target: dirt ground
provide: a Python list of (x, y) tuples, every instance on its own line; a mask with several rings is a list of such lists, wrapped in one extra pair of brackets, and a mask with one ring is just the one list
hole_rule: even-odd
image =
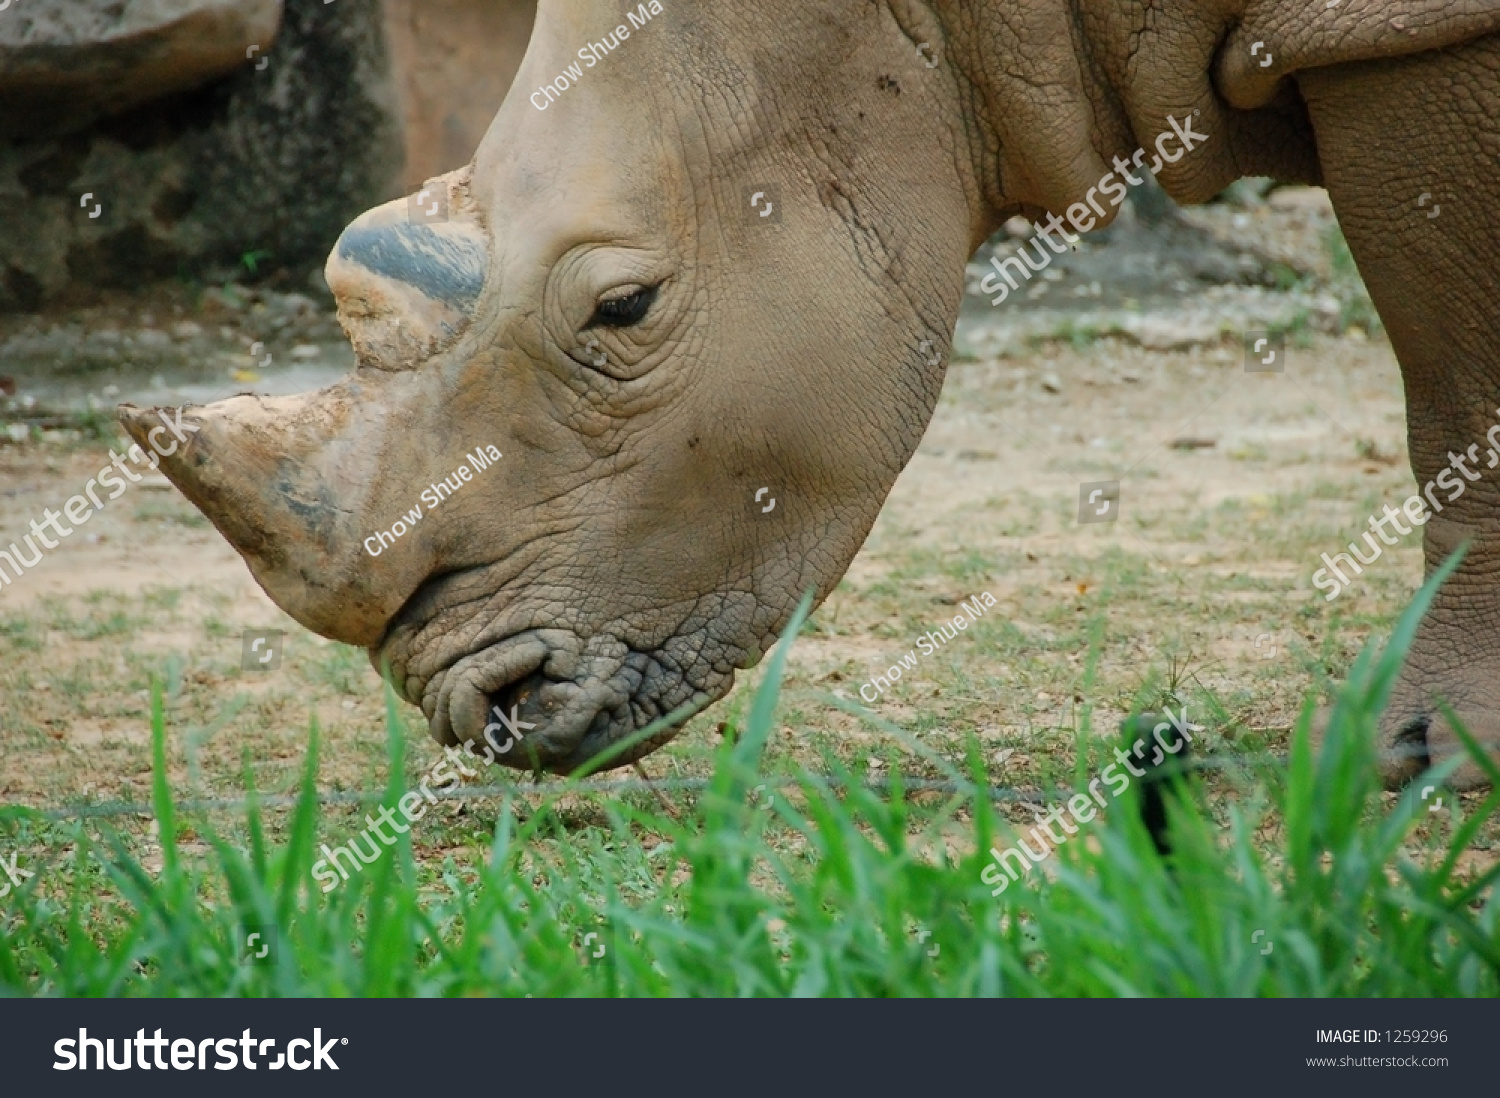
[[(1281, 375), (1245, 373), (1237, 345), (1166, 354), (1105, 340), (1081, 350), (1053, 344), (1024, 359), (955, 363), (928, 435), (886, 505), (869, 541), (793, 656), (794, 680), (847, 679), (847, 695), (953, 613), (956, 602), (988, 590), (1000, 603), (991, 613), (1051, 648), (1061, 635), (1054, 610), (1089, 613), (1114, 573), (1123, 637), (1105, 644), (1104, 663), (1122, 673), (1144, 669), (1170, 652), (1191, 653), (1206, 685), (1248, 685), (1272, 672), (1282, 687), (1264, 719), (1286, 721), (1309, 679), (1284, 676), (1298, 646), (1318, 651), (1318, 623), (1332, 614), (1309, 581), (1320, 548), (1335, 549), (1364, 512), (1408, 493), (1399, 373), (1385, 342), (1317, 339)], [(147, 771), (145, 677), (177, 656), (187, 680), (225, 702), (235, 693), (280, 701), (276, 715), (291, 761), (314, 710), (338, 747), (346, 736), (367, 743), (352, 755), (376, 763), (381, 748), (379, 680), (362, 655), (309, 635), (273, 606), (226, 543), (161, 477), (151, 477), (88, 523), (3, 594), (5, 752), (0, 761), (0, 795), (38, 805), (85, 794), (125, 798), (143, 791)], [(47, 507), (57, 508), (109, 459), (105, 447), (64, 443), (0, 449), (3, 529), (21, 530)], [(1344, 616), (1387, 615), (1420, 578), (1420, 553), (1414, 542), (1387, 553), (1337, 605)], [(1073, 672), (992, 713), (988, 726), (1071, 725)], [(1120, 479), (1119, 522), (1083, 526), (1076, 522), (1080, 482)], [(241, 633), (256, 628), (285, 630), (288, 640), (279, 672), (242, 671)], [(881, 713), (902, 723), (915, 717), (923, 671)], [(347, 752), (333, 750), (330, 778), (346, 769)], [(1056, 654), (1077, 665), (1083, 650)]]
[[(976, 736), (995, 782), (1025, 791), (1071, 778), (1080, 736), (1107, 736), (1133, 703), (1176, 684), (1213, 755), (1272, 754), (1282, 749), (1304, 696), (1345, 669), (1362, 642), (1396, 615), (1421, 580), (1417, 537), (1388, 551), (1332, 604), (1309, 583), (1322, 551), (1337, 551), (1372, 514), (1410, 494), (1399, 369), (1384, 336), (1355, 328), (1338, 337), (1305, 325), (1288, 333), (1283, 373), (1249, 373), (1240, 330), (1183, 338), (1181, 350), (1143, 346), (1140, 336), (1067, 332), (1055, 338), (995, 329), (967, 314), (941, 402), (926, 436), (845, 579), (795, 647), (771, 767), (820, 767), (829, 754), (880, 773), (895, 761), (915, 775), (935, 772), (875, 729), (828, 705), (827, 695), (849, 699), (957, 611), (957, 602), (987, 591), (997, 601), (981, 622), (921, 662), (871, 708), (937, 752), (961, 763), (966, 738)], [(261, 791), (292, 791), (312, 715), (325, 737), (319, 784), (326, 790), (379, 789), (384, 783), (384, 707), (379, 680), (364, 653), (314, 637), (283, 615), (256, 586), (236, 554), (163, 479), (152, 477), (112, 503), (0, 595), (0, 801), (44, 807), (149, 799), (148, 685), (153, 674), (168, 680), (173, 785), (181, 795), (237, 796), (249, 766)], [(17, 537), (44, 508), (58, 508), (108, 460), (108, 442), (56, 429), (0, 435), (0, 544)], [(745, 688), (745, 675), (734, 697), (695, 719), (673, 744), (645, 762), (652, 777), (706, 773), (719, 722)], [(1118, 522), (1080, 524), (1080, 484), (1119, 481)], [(244, 668), (243, 633), (258, 628), (285, 633), (275, 666)], [(416, 710), (403, 706), (410, 730), (409, 773), (424, 773), (438, 757)], [(487, 832), (494, 802), (450, 809)], [(437, 853), (458, 841), (435, 830), (417, 841)], [(1306, 228), (1306, 208), (1283, 219)], [(479, 780), (515, 782), (509, 770)]]

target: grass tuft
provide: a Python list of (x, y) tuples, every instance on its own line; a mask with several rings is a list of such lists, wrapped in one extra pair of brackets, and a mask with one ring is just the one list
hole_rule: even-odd
[[(167, 780), (168, 730), (161, 682), (151, 682), (154, 843), (52, 822), (29, 810), (0, 811), (0, 852), (20, 844), (57, 851), (0, 908), (0, 991), (26, 995), (524, 996), (997, 996), (1468, 996), (1500, 994), (1500, 947), (1493, 885), (1500, 868), (1466, 872), (1464, 854), (1500, 802), (1494, 792), (1466, 817), (1455, 801), (1445, 837), (1439, 840), (1417, 790), (1442, 782), (1457, 760), (1431, 770), (1399, 797), (1383, 795), (1377, 780), (1373, 730), (1415, 629), (1446, 569), (1426, 584), (1383, 648), (1367, 645), (1338, 693), (1322, 743), (1314, 744), (1311, 700), (1295, 731), (1289, 760), (1240, 777), (1232, 795), (1210, 808), (1197, 781), (1176, 782), (1165, 796), (1171, 853), (1161, 855), (1142, 821), (1134, 788), (998, 898), (981, 879), (992, 847), (1010, 845), (1015, 824), (996, 813), (978, 744), (969, 743), (961, 770), (897, 727), (869, 721), (892, 737), (892, 781), (875, 789), (836, 760), (781, 781), (762, 772), (790, 646), (808, 616), (804, 600), (743, 714), (732, 713), (715, 756), (712, 782), (680, 822), (629, 801), (606, 801), (581, 821), (574, 779), (502, 797), (491, 837), (481, 850), (424, 848), (420, 820), (362, 872), (325, 894), (310, 875), (322, 842), (345, 844), (364, 824), (319, 819), (319, 727), (311, 723), (299, 795), (280, 845), (273, 842), (246, 762), (248, 851), (216, 834), (206, 820), (178, 812)], [(387, 806), (396, 811), (404, 794), (405, 729), (387, 687)], [(901, 749), (937, 763), (959, 794), (906, 793), (898, 767)], [(247, 963), (244, 942), (252, 930), (276, 943), (266, 964)], [(1462, 732), (1469, 753), (1500, 787), (1496, 765)], [(1091, 773), (1081, 752), (1069, 779), (1081, 793)]]

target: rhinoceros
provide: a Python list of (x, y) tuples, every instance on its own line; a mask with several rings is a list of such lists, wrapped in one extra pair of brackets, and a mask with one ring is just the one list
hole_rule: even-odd
[[(971, 254), (1014, 214), (1080, 229), (1110, 223), (1120, 180), (1149, 169), (1179, 203), (1204, 202), (1245, 174), (1325, 186), (1404, 370), (1413, 472), (1423, 485), (1484, 437), (1500, 393), (1500, 179), (1500, 5), (1493, 0), (1191, 0), (756, 0), (752, 2), (541, 0), (525, 61), (471, 164), (349, 224), (326, 265), (359, 364), (353, 374), (321, 392), (276, 400), (245, 395), (188, 411), (193, 437), (160, 467), (241, 554), (270, 598), (314, 633), (368, 649), (442, 744), (477, 743), (494, 712), (525, 733), (526, 749), (498, 761), (568, 773), (658, 718), (715, 701), (771, 647), (805, 591), (826, 597), (854, 556), (935, 409)], [(1487, 476), (1424, 526), (1429, 571), (1468, 538), (1473, 547), (1424, 622), (1380, 732), (1388, 782), (1462, 749), (1438, 708), (1443, 698), (1491, 745), (1500, 727), (1500, 476)], [(121, 421), (144, 446), (154, 413), (123, 406)], [(669, 740), (679, 723), (616, 757), (630, 763)]]

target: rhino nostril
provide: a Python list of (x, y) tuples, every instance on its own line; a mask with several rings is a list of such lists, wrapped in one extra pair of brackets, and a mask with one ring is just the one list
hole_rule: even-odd
[(550, 681), (539, 672), (533, 672), (489, 695), (489, 719), (482, 733), (482, 739), (499, 762), (503, 755), (508, 763), (517, 758), (525, 759), (534, 767), (552, 761), (552, 752), (543, 750), (534, 733), (545, 730), (548, 722), (561, 706), (554, 701), (549, 701), (542, 693)]

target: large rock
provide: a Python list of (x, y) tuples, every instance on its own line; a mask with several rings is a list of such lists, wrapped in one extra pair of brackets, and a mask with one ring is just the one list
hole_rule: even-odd
[[(204, 281), (284, 270), (299, 280), (323, 262), (343, 227), (360, 213), (467, 162), (497, 109), (524, 54), (534, 15), (534, 0), (287, 0), (276, 36), (247, 61), (242, 28), (225, 30), (219, 44), (197, 43), (198, 57), (238, 51), (233, 72), (75, 128), (54, 117), (43, 135), (0, 140), (0, 208), (22, 214), (0, 218), (0, 310), (35, 309), (44, 302), (105, 287), (134, 287), (149, 279), (188, 277)], [(70, 0), (73, 23), (49, 15), (44, 35), (101, 41), (101, 28), (135, 26), (136, 8), (158, 12), (158, 27), (183, 27), (160, 13), (231, 6), (245, 17), (265, 0)], [(16, 0), (0, 14), (0, 98), (29, 47), (5, 21), (28, 4), (52, 9), (56, 0)], [(112, 105), (92, 102), (84, 81), (69, 93), (12, 100), (6, 113), (34, 111), (40, 102), (76, 121)], [(151, 53), (116, 39), (107, 70), (185, 74), (191, 66), (178, 61), (152, 69)], [(118, 24), (78, 22), (84, 9), (117, 11)], [(34, 20), (26, 34), (39, 37), (43, 22)], [(180, 42), (164, 29), (158, 42)]]
[(406, 131), (403, 182), (405, 192), (415, 191), (427, 180), (468, 163), (501, 105), (528, 46), (535, 15), (535, 0), (385, 0), (385, 26)]
[(58, 135), (79, 130), (98, 119), (175, 92), (197, 87), (244, 64), (248, 52), (269, 50), (281, 21), (282, 0), (17, 0), (0, 17), (0, 138)]

